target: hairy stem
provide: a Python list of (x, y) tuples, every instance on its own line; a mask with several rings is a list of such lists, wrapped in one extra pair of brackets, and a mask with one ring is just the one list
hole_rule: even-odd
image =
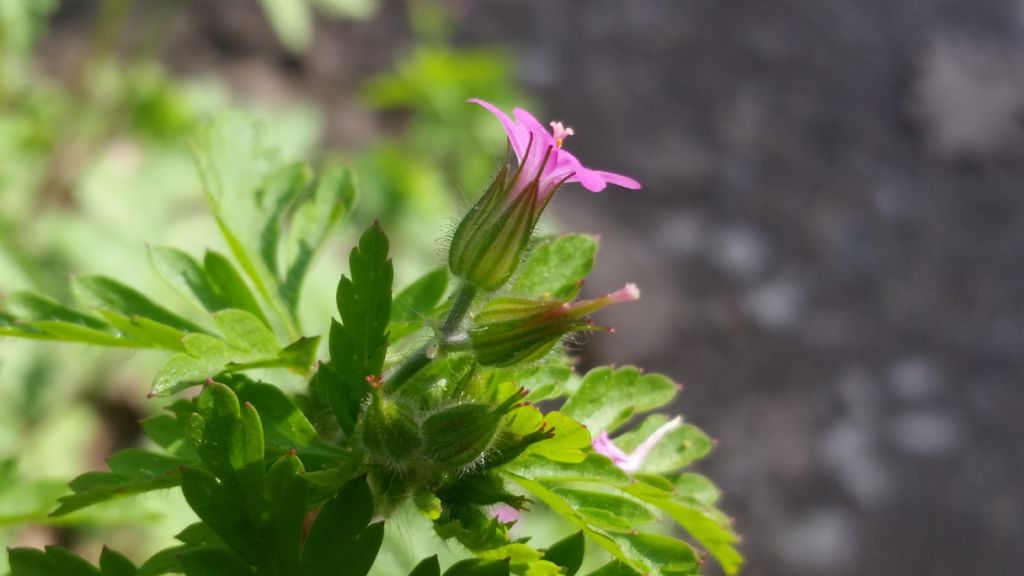
[(418, 372), (430, 364), (441, 348), (441, 344), (457, 331), (462, 321), (468, 312), (478, 290), (471, 285), (464, 282), (456, 294), (452, 305), (436, 339), (418, 349), (398, 366), (389, 376), (385, 377), (385, 387), (392, 391), (396, 391)]

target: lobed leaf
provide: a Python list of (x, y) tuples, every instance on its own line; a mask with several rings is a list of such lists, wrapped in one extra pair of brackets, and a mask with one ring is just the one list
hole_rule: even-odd
[(678, 386), (667, 377), (657, 374), (645, 374), (632, 365), (620, 368), (600, 367), (589, 371), (584, 377), (577, 391), (570, 397), (562, 408), (563, 412), (579, 421), (593, 431), (612, 432), (638, 413), (655, 409), (669, 403), (677, 392)]
[(534, 248), (524, 265), (520, 274), (515, 280), (512, 287), (512, 293), (518, 296), (564, 301), (574, 298), (578, 293), (582, 281), (592, 269), (597, 248), (597, 239), (586, 235), (566, 235), (555, 238), (547, 238)]

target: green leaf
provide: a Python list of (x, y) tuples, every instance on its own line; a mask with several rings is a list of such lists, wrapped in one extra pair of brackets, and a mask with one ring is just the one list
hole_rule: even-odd
[(191, 461), (198, 461), (198, 456), (189, 442), (186, 431), (186, 422), (172, 414), (161, 413), (142, 420), (141, 425), (146, 435), (158, 445), (172, 455)]
[(588, 429), (573, 419), (558, 411), (551, 411), (543, 418), (555, 436), (530, 445), (524, 453), (540, 455), (550, 460), (573, 463), (583, 462), (586, 457), (584, 450), (591, 447), (591, 437)]
[(137, 576), (137, 569), (131, 561), (121, 554), (106, 547), (104, 547), (101, 553), (99, 564), (101, 572), (103, 576)]
[(590, 573), (588, 576), (643, 576), (619, 560), (615, 560)]
[[(665, 435), (650, 452), (640, 468), (641, 472), (654, 474), (676, 471), (709, 454), (713, 445), (712, 440), (698, 428), (689, 424), (684, 424)], [(667, 415), (659, 414), (650, 416), (638, 427), (614, 439), (614, 444), (627, 453), (632, 451), (656, 430), (668, 421)]]
[(641, 500), (659, 508), (670, 516), (702, 546), (712, 554), (727, 574), (736, 574), (743, 562), (743, 557), (735, 547), (739, 540), (738, 536), (732, 528), (730, 519), (711, 505), (685, 494), (644, 489), (643, 485), (634, 485), (624, 488), (626, 492)]
[(295, 454), (287, 454), (275, 462), (268, 472), (266, 486), (266, 497), (269, 503), (269, 513), (265, 524), (272, 550), (272, 559), (276, 574), (300, 574), (300, 552), (302, 548), (302, 529), (304, 517), (306, 513), (306, 500), (308, 489), (308, 483), (301, 475), (304, 471), (301, 462)]
[(563, 568), (565, 576), (574, 576), (582, 565), (585, 552), (585, 540), (583, 532), (579, 531), (557, 542), (548, 548), (544, 553), (544, 558), (549, 561)]
[(370, 524), (373, 514), (373, 495), (364, 476), (350, 481), (334, 496), (324, 504), (311, 528), (303, 550), (302, 562), (303, 576), (337, 576), (342, 573), (346, 576), (364, 576), (372, 566), (383, 538), (383, 522)]
[(139, 292), (107, 277), (99, 276), (74, 277), (72, 285), (76, 296), (87, 306), (101, 310), (111, 311), (128, 318), (140, 317), (183, 332), (203, 332), (202, 328), (156, 304)]
[(158, 246), (149, 248), (150, 262), (159, 275), (170, 285), (184, 295), (191, 296), (204, 308), (211, 312), (215, 312), (231, 306), (221, 295), (203, 267), (185, 252), (174, 248)]
[(229, 309), (214, 314), (214, 320), (224, 339), (202, 334), (186, 334), (182, 340), (186, 352), (170, 357), (156, 374), (151, 395), (168, 395), (223, 373), (263, 367), (288, 367), (302, 371), (307, 370), (311, 339), (303, 339), (282, 350), (276, 337), (258, 318), (243, 310)]
[(395, 296), (391, 311), (390, 321), (392, 324), (420, 322), (431, 314), (439, 304), (447, 290), (448, 284), (448, 274), (446, 268), (439, 268), (426, 274), (405, 288)]
[(680, 540), (659, 534), (643, 533), (629, 533), (627, 534), (616, 534), (614, 538), (623, 549), (627, 555), (641, 566), (641, 570), (647, 570), (651, 575), (678, 576), (697, 576), (701, 562), (697, 553), (688, 545)]
[(257, 511), (262, 508), (264, 495), (264, 468), (263, 464), (264, 442), (261, 423), (258, 415), (250, 403), (240, 407), (236, 394), (223, 384), (211, 381), (204, 389), (197, 401), (198, 412), (192, 415), (188, 425), (188, 433), (193, 446), (203, 462), (224, 487), (240, 491), (250, 511)]
[(223, 236), (240, 266), (290, 337), (299, 337), (296, 321), (281, 297), (277, 264), (278, 242), (282, 221), (298, 197), (302, 195), (311, 178), (308, 168), (300, 164), (284, 165), (284, 159), (266, 130), (243, 115), (227, 115), (204, 127), (195, 138), (196, 161), (205, 193)]
[(333, 226), (352, 209), (356, 196), (353, 176), (348, 168), (336, 166), (326, 171), (312, 191), (312, 195), (297, 207), (292, 220), (285, 252), (290, 259), (281, 288), (283, 299), (293, 312), (297, 309), (299, 297), (303, 280), (315, 255), (323, 244)]
[(46, 296), (29, 292), (18, 292), (9, 295), (6, 300), (7, 308), (16, 315), (31, 321), (53, 321), (76, 325), (89, 329), (109, 333), (111, 329), (109, 324), (100, 319), (65, 306)]
[[(268, 551), (261, 541), (261, 535), (258, 525), (250, 516), (247, 503), (236, 482), (220, 481), (209, 473), (197, 469), (187, 468), (182, 471), (182, 490), (186, 500), (195, 513), (236, 553), (250, 565), (267, 567), (271, 564)], [(182, 555), (183, 565), (185, 559)]]
[(181, 555), (191, 549), (189, 546), (174, 546), (158, 552), (145, 561), (138, 569), (137, 576), (161, 576), (167, 574), (182, 574), (183, 570), (180, 559)]
[(506, 561), (511, 572), (518, 574), (528, 574), (532, 576), (555, 576), (562, 573), (561, 567), (543, 558), (543, 553), (521, 542), (514, 542), (494, 549), (477, 552), (478, 559), (485, 560)]
[(358, 247), (353, 249), (350, 258), (350, 278), (342, 276), (337, 289), (337, 304), (342, 323), (333, 322), (330, 333), (330, 368), (327, 372), (321, 368), (315, 384), (320, 394), (331, 408), (343, 430), (349, 434), (353, 433), (355, 420), (365, 396), (369, 391), (368, 377), (379, 377), (382, 371), (388, 344), (387, 324), (390, 317), (393, 268), (388, 255), (388, 239), (377, 222), (362, 235)]
[(83, 559), (75, 555), (67, 549), (56, 546), (47, 546), (45, 551), (36, 549), (24, 548), (13, 548), (9, 550), (9, 560), (12, 576), (102, 576), (100, 571)]
[(441, 576), (439, 561), (436, 555), (424, 559), (418, 563), (416, 567), (410, 572), (409, 576)]
[(505, 467), (507, 471), (536, 480), (541, 480), (547, 483), (557, 482), (562, 483), (591, 482), (605, 484), (612, 486), (624, 485), (630, 482), (629, 476), (604, 456), (592, 453), (587, 455), (584, 461), (577, 463), (556, 462), (536, 455), (525, 455)]
[(74, 493), (59, 498), (59, 507), (53, 512), (53, 516), (62, 516), (89, 506), (114, 499), (177, 486), (180, 482), (179, 468), (190, 462), (173, 456), (158, 454), (138, 449), (125, 449), (114, 454), (108, 461), (110, 472), (88, 472), (79, 476), (68, 484)]
[(510, 573), (510, 563), (507, 559), (488, 561), (477, 559), (468, 559), (453, 564), (449, 569), (444, 572), (444, 576), (508, 576)]
[(551, 490), (570, 504), (592, 526), (606, 530), (620, 532), (629, 532), (638, 526), (652, 521), (655, 517), (647, 507), (629, 498), (606, 492), (600, 492), (575, 488), (555, 487)]
[(595, 432), (613, 432), (635, 414), (657, 408), (670, 402), (677, 392), (678, 386), (667, 377), (657, 374), (644, 374), (634, 366), (626, 366), (621, 368), (599, 367), (587, 373), (577, 390), (563, 406), (562, 411), (571, 416)]
[(702, 475), (694, 473), (684, 473), (674, 480), (674, 484), (675, 490), (680, 496), (692, 499), (710, 506), (715, 504), (718, 500), (721, 494), (720, 489), (709, 479)]
[(226, 304), (226, 308), (233, 308), (246, 311), (252, 314), (269, 326), (270, 322), (266, 317), (255, 296), (244, 279), (227, 257), (215, 251), (206, 251), (203, 264), (206, 275), (219, 296)]
[(523, 267), (523, 271), (513, 284), (512, 293), (518, 296), (566, 301), (578, 295), (580, 282), (589, 274), (593, 266), (597, 247), (596, 237), (582, 235), (567, 235), (556, 238), (549, 238), (542, 241), (533, 251)]
[(250, 576), (254, 573), (248, 565), (229, 551), (221, 549), (200, 548), (186, 551), (180, 554), (180, 561), (186, 576)]

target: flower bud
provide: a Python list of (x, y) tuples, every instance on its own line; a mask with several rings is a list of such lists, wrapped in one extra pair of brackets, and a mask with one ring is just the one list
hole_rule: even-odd
[(410, 468), (415, 462), (422, 445), (419, 428), (414, 410), (405, 404), (382, 396), (375, 391), (362, 420), (362, 442), (372, 459), (396, 471), (402, 471)]
[(519, 172), (510, 178), (507, 162), (484, 195), (460, 223), (453, 237), (449, 253), (449, 266), (453, 274), (463, 278), (479, 289), (492, 291), (502, 286), (511, 276), (519, 264), (521, 254), (526, 248), (543, 206), (537, 199), (538, 187), (536, 181), (516, 196), (512, 194), (515, 181), (520, 176)]
[(639, 298), (639, 290), (631, 283), (621, 289), (598, 299), (577, 301), (570, 303), (555, 301), (535, 301), (513, 298), (498, 298), (487, 304), (474, 320), (474, 324), (468, 332), (471, 345), (479, 363), (488, 366), (507, 366), (518, 363), (532, 361), (543, 357), (564, 335), (576, 331), (601, 329), (592, 324), (587, 317), (594, 312), (611, 304), (632, 301)]
[(426, 417), (421, 424), (425, 454), (432, 461), (445, 467), (456, 468), (471, 465), (479, 461), (489, 449), (498, 431), (502, 418), (525, 394), (526, 390), (521, 390), (499, 405), (476, 403), (457, 404), (442, 409)]

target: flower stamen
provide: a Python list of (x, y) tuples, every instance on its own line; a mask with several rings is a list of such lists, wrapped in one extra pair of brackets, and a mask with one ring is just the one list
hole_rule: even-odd
[(552, 135), (556, 143), (557, 148), (561, 149), (565, 138), (574, 135), (574, 130), (570, 127), (566, 127), (560, 122), (554, 122), (554, 121), (549, 124), (552, 128)]

